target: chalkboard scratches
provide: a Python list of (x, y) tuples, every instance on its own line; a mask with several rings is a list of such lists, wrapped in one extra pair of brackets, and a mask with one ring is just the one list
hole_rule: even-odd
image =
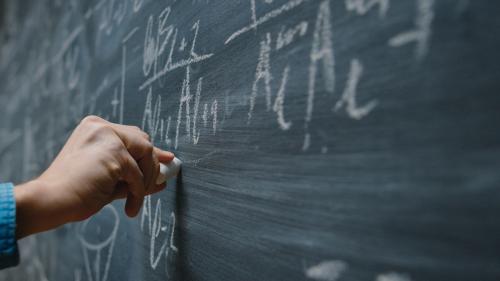
[(339, 260), (331, 260), (329, 261), (324, 261), (316, 265), (310, 267), (306, 269), (305, 273), (306, 277), (314, 280), (325, 281), (335, 281), (339, 279), (343, 273), (348, 267), (347, 263)]
[(388, 43), (390, 47), (400, 47), (410, 43), (416, 43), (415, 56), (416, 60), (421, 60), (425, 57), (428, 52), (429, 47), (429, 43), (431, 35), (431, 29), (434, 16), (433, 5), (434, 7), (434, 0), (417, 0), (417, 13), (415, 21), (415, 29), (410, 30), (399, 34), (391, 38)]
[(255, 29), (260, 25), (274, 18), (299, 6), (303, 3), (310, 0), (293, 0), (288, 2), (284, 4), (280, 7), (267, 13), (263, 16), (259, 18), (256, 17), (255, 12), (255, 0), (251, 0), (252, 5), (251, 6), (252, 18), (252, 22), (248, 25), (238, 30), (232, 34), (226, 39), (225, 44), (227, 44), (236, 38), (245, 33), (253, 29)]

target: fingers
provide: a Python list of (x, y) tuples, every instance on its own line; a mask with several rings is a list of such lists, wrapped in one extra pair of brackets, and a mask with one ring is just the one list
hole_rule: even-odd
[(133, 217), (137, 215), (142, 205), (145, 196), (159, 191), (165, 188), (166, 184), (156, 185), (156, 181), (160, 171), (160, 167), (159, 163), (167, 163), (173, 160), (175, 154), (154, 147), (150, 140), (149, 135), (137, 127), (111, 123), (103, 119), (98, 119), (94, 122), (101, 122), (113, 130), (123, 144), (126, 149), (126, 155), (122, 156), (124, 164), (121, 177), (122, 181), (118, 183), (112, 196), (113, 199), (122, 198), (127, 198), (125, 209), (127, 215)]
[[(120, 138), (126, 147), (129, 154), (128, 161), (136, 163), (129, 168), (135, 172), (123, 176), (123, 180), (128, 184), (128, 192), (120, 191), (115, 195), (122, 198), (126, 195), (125, 213), (130, 217), (135, 217), (139, 212), (144, 200), (144, 196), (155, 193), (164, 189), (166, 184), (157, 185), (156, 181), (160, 171), (160, 162), (167, 163), (171, 161), (174, 157), (173, 153), (162, 150), (153, 146), (149, 139), (149, 135), (144, 132), (137, 127), (109, 123)], [(142, 180), (142, 185), (137, 182)], [(140, 178), (138, 171), (142, 173)]]
[(148, 135), (137, 127), (121, 125), (117, 124), (109, 123), (109, 124), (122, 141), (131, 155), (134, 159), (139, 160), (143, 158), (152, 154), (154, 148), (152, 144), (149, 139)]
[(154, 150), (154, 152), (158, 159), (160, 163), (167, 163), (171, 162), (174, 158), (175, 156), (173, 153), (166, 151), (160, 149), (155, 147)]
[(127, 200), (125, 209), (127, 216), (134, 217), (138, 213), (142, 205), (143, 200), (146, 193), (146, 189), (144, 183), (144, 176), (143, 171), (139, 168), (138, 163), (134, 160), (130, 154), (124, 153), (124, 159), (122, 164), (123, 166), (121, 178), (127, 183), (128, 190), (127, 195)]
[(130, 154), (137, 162), (139, 167), (143, 174), (143, 178), (145, 190), (151, 188), (157, 176), (159, 168), (159, 164), (154, 153), (154, 148), (149, 139), (149, 136), (138, 128), (137, 127), (115, 124), (110, 123), (110, 125), (122, 141)]
[[(127, 198), (129, 192), (129, 188), (127, 183), (123, 181), (120, 181), (115, 187), (115, 188), (114, 192), (110, 201), (113, 201), (119, 199), (123, 199)], [(151, 189), (146, 192), (146, 196), (154, 194), (163, 190), (167, 187), (167, 183), (162, 183), (164, 184), (156, 185)]]

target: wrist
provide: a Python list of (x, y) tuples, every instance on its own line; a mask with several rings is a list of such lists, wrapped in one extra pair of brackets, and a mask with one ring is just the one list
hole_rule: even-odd
[(50, 187), (46, 185), (43, 181), (38, 180), (34, 180), (15, 187), (14, 190), (14, 195), (16, 202), (16, 221), (17, 225), (16, 230), (16, 237), (19, 239), (27, 236), (33, 234), (49, 230), (59, 226), (67, 222), (64, 212), (59, 211), (56, 207), (58, 206), (50, 191)]

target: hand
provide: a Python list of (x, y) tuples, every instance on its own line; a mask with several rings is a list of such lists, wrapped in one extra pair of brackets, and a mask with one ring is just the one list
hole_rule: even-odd
[(159, 191), (165, 188), (166, 184), (156, 185), (156, 179), (159, 173), (159, 162), (168, 163), (174, 158), (173, 154), (154, 147), (149, 140), (149, 136), (137, 127), (114, 124), (95, 116), (88, 116), (76, 128), (59, 154), (50, 166), (39, 178), (20, 186), (16, 186), (14, 190), (17, 207), (17, 234), (18, 238), (57, 227), (65, 223), (83, 220), (98, 212), (101, 208), (116, 199), (126, 198), (125, 212), (128, 216), (133, 217), (137, 215), (142, 205), (145, 196)]

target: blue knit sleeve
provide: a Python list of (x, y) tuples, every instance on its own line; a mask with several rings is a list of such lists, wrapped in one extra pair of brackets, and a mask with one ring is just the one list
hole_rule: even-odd
[(0, 269), (17, 265), (19, 262), (19, 254), (15, 235), (16, 229), (16, 206), (13, 189), (14, 187), (11, 183), (3, 184), (0, 183)]

